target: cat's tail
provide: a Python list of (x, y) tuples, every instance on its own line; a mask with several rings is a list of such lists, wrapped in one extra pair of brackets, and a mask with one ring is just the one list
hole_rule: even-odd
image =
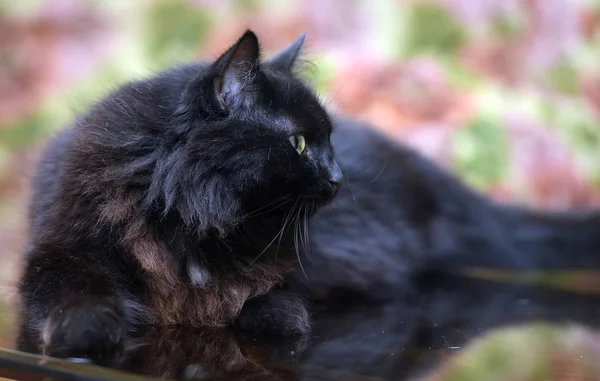
[(525, 253), (525, 264), (543, 269), (600, 269), (600, 211), (580, 212), (556, 212), (512, 211), (511, 215), (516, 215), (514, 225), (509, 227), (510, 238), (517, 251)]
[(434, 253), (424, 265), (427, 269), (449, 271), (462, 270), (477, 267), (518, 270), (600, 270), (600, 211), (588, 212), (542, 212), (503, 208), (500, 212), (498, 227), (493, 235), (467, 235), (463, 240), (463, 244), (443, 253)]

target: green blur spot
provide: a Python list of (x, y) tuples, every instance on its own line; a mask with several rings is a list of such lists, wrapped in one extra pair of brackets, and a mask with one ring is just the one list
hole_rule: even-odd
[(432, 3), (419, 3), (407, 11), (409, 12), (406, 19), (408, 24), (406, 30), (408, 34), (405, 49), (405, 54), (410, 56), (425, 53), (440, 53), (444, 55), (451, 55), (456, 53), (465, 40), (466, 36), (465, 30), (459, 22), (440, 6)]
[(499, 123), (491, 120), (481, 118), (472, 122), (467, 126), (458, 130), (452, 139), (452, 144), (455, 160), (454, 164), (457, 171), (465, 180), (473, 186), (481, 189), (501, 181), (507, 169), (509, 141), (505, 131)]

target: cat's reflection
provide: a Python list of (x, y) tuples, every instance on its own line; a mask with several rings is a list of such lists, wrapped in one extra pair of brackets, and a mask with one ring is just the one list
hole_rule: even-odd
[(274, 343), (259, 343), (252, 338), (226, 328), (211, 328), (207, 329), (179, 326), (168, 326), (164, 327), (149, 326), (138, 328), (137, 337), (132, 340), (128, 356), (119, 367), (120, 369), (151, 376), (169, 379), (189, 380), (286, 380), (295, 378), (287, 366), (278, 366), (278, 364), (293, 364), (298, 354), (302, 352), (308, 341), (304, 338)]
[(336, 369), (359, 374), (397, 380), (417, 378), (438, 365), (441, 361), (465, 347), (473, 339), (484, 334), (491, 329), (521, 323), (542, 321), (559, 324), (579, 324), (594, 329), (600, 327), (600, 296), (580, 294), (520, 284), (506, 284), (481, 281), (475, 279), (434, 276), (419, 281), (414, 291), (397, 302), (370, 309), (358, 308), (336, 315), (319, 317), (315, 331), (321, 337), (307, 349), (303, 356), (303, 363), (329, 369)]
[(458, 351), (472, 339), (495, 327), (530, 321), (545, 321), (559, 323), (577, 323), (594, 328), (600, 325), (600, 298), (592, 295), (579, 294), (520, 285), (510, 285), (466, 279), (436, 277), (419, 282), (417, 291), (402, 296), (392, 303), (381, 305), (357, 306), (350, 309), (328, 308), (316, 311), (314, 335), (309, 342), (300, 338), (286, 342), (261, 342), (226, 329), (201, 330), (179, 327), (149, 328), (141, 335), (139, 345), (126, 361), (123, 368), (137, 373), (173, 379), (274, 380), (313, 380), (362, 379), (366, 376), (395, 380), (413, 378), (438, 365), (445, 355)]

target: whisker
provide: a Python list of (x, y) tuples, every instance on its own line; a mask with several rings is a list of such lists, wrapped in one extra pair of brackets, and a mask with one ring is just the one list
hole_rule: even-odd
[[(250, 217), (254, 217), (263, 214), (267, 213), (283, 205), (287, 202), (291, 200), (288, 199), (294, 194), (288, 194), (268, 203), (257, 209), (253, 211), (248, 213), (244, 216), (245, 218)], [(263, 211), (266, 208), (270, 208), (273, 204), (277, 204), (275, 203), (279, 203), (274, 207), (266, 211)], [(262, 211), (262, 213), (258, 213), (261, 212)]]
[(308, 221), (309, 215), (309, 209), (308, 205), (305, 205), (305, 207), (303, 215), (303, 232), (304, 250), (309, 261), (310, 262), (312, 261), (311, 250), (310, 252), (309, 231)]
[(275, 236), (263, 250), (257, 256), (249, 265), (250, 266), (256, 262), (269, 248), (275, 241), (279, 237), (283, 236), (287, 222), (294, 211), (299, 200), (298, 199), (288, 214), (282, 226), (282, 227)]
[(271, 208), (257, 213), (258, 212), (255, 212), (252, 214), (246, 216), (247, 218), (250, 217), (256, 217), (264, 215), (275, 210), (280, 207), (284, 205), (288, 202), (292, 200), (289, 199), (288, 199), (281, 201), (279, 204), (275, 205)]
[(371, 180), (370, 179), (369, 183), (373, 183), (383, 174), (386, 167), (387, 167), (388, 161), (387, 159), (386, 159), (377, 175)]
[(308, 277), (301, 260), (301, 258), (299, 250), (299, 218), (301, 209), (299, 207), (298, 213), (297, 213), (294, 225), (294, 240), (296, 252), (300, 268), (301, 268), (302, 272), (308, 281)]
[(346, 180), (346, 184), (352, 196), (352, 198), (355, 202), (357, 201), (354, 193), (353, 190), (351, 182), (350, 174), (347, 167), (343, 162), (339, 162), (338, 164), (346, 169), (345, 171), (342, 171)]
[(257, 256), (252, 262), (250, 262), (249, 266), (253, 265), (268, 249), (274, 242), (283, 231), (284, 229), (284, 227), (282, 227), (282, 229), (278, 231), (278, 232), (275, 236), (269, 243)]
[[(285, 219), (283, 224), (283, 228), (284, 230), (286, 226), (289, 221), (293, 211), (298, 203), (300, 199), (297, 199), (292, 208)], [(279, 238), (275, 254), (275, 260), (277, 263), (278, 253), (282, 239), (284, 235), (284, 234), (283, 230), (282, 232), (279, 236)]]

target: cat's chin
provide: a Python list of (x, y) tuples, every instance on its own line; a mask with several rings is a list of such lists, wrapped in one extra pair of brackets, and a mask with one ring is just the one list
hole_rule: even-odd
[(305, 203), (314, 205), (315, 210), (321, 207), (328, 205), (334, 201), (339, 192), (339, 187), (332, 188), (327, 190), (323, 190), (315, 194), (307, 195), (301, 197)]
[(301, 196), (302, 201), (312, 207), (312, 215), (320, 208), (325, 206), (333, 202), (339, 193), (340, 187), (337, 183), (336, 185), (329, 185), (321, 187), (318, 191), (307, 194)]
[(304, 209), (309, 216), (313, 215), (320, 209), (332, 203), (335, 198), (335, 195), (326, 197), (318, 196), (305, 196), (301, 198), (302, 204), (304, 205)]

